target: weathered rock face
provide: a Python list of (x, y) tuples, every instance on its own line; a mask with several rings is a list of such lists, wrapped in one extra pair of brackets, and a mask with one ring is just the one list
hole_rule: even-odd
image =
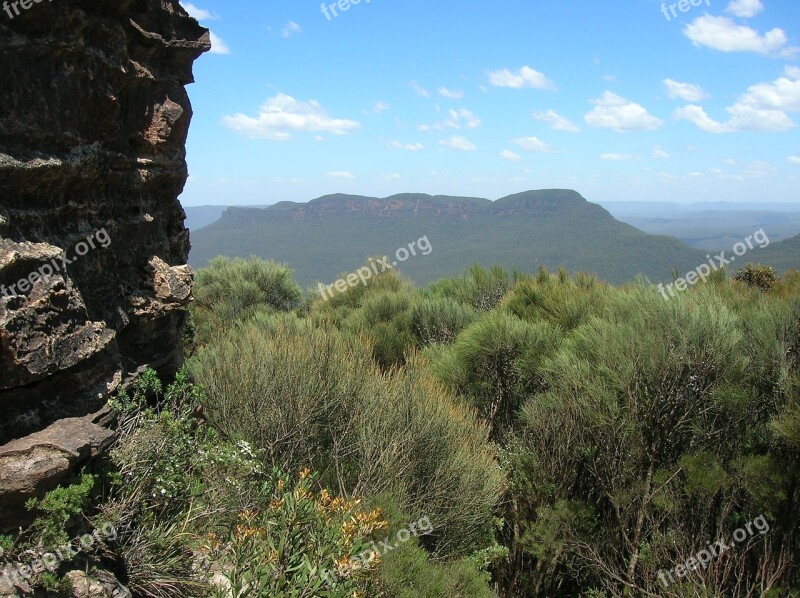
[(192, 111), (184, 86), (192, 82), (193, 60), (210, 48), (209, 34), (173, 0), (60, 0), (35, 3), (12, 18), (0, 10), (0, 383), (0, 445), (40, 431), (66, 417), (97, 421), (110, 393), (148, 366), (168, 376), (182, 361), (180, 333), (193, 275), (186, 265), (189, 248), (188, 232), (183, 225), (184, 213), (177, 199), (186, 181), (185, 142)]

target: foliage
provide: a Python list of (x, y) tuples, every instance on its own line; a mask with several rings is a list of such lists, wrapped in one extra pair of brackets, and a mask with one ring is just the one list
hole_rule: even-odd
[(772, 289), (779, 280), (776, 270), (770, 266), (749, 263), (743, 268), (738, 271), (734, 278), (736, 280), (763, 291), (768, 291)]
[(393, 493), (408, 512), (427, 512), (438, 529), (431, 542), (441, 554), (464, 553), (484, 541), (501, 481), (486, 440), (486, 431), (469, 410), (458, 407), (448, 395), (424, 374), (424, 361), (414, 360), (392, 375), (383, 375), (372, 361), (371, 348), (355, 338), (342, 338), (334, 332), (317, 330), (299, 336), (279, 328), (273, 335), (251, 325), (200, 352), (191, 363), (195, 374), (207, 390), (206, 411), (210, 422), (229, 437), (245, 439), (263, 453), (264, 463), (292, 471), (307, 465), (320, 472), (322, 483), (347, 495), (370, 496), (385, 492)]
[(429, 598), (491, 598), (496, 595), (489, 589), (489, 577), (487, 573), (480, 571), (467, 557), (447, 563), (438, 563), (430, 561), (426, 552), (415, 542), (409, 542), (390, 552), (383, 559), (376, 582), (376, 594), (400, 598), (416, 598), (422, 596)]
[(68, 529), (75, 518), (87, 509), (95, 483), (95, 477), (89, 474), (83, 474), (77, 481), (67, 486), (59, 487), (49, 492), (41, 499), (31, 498), (26, 504), (28, 510), (37, 512), (37, 516), (31, 527), (31, 536), (30, 543), (49, 549), (66, 544), (70, 539)]
[(448, 298), (469, 305), (478, 310), (488, 311), (494, 308), (502, 299), (511, 286), (511, 280), (507, 271), (501, 267), (495, 266), (486, 270), (476, 263), (469, 270), (462, 278), (444, 279), (431, 285), (430, 290), (433, 295)]
[[(247, 302), (218, 293), (197, 321), (214, 342), (199, 343), (188, 370), (166, 387), (149, 371), (111, 401), (120, 435), (102, 477), (59, 490), (35, 504), (44, 516), (31, 529), (31, 537), (58, 536), (83, 515), (95, 526), (114, 524), (119, 537), (100, 546), (101, 557), (138, 596), (373, 596), (380, 598), (423, 596), (631, 597), (792, 596), (800, 586), (800, 369), (800, 273), (789, 272), (764, 292), (756, 268), (738, 281), (716, 272), (709, 281), (667, 301), (645, 280), (615, 289), (592, 276), (540, 269), (536, 277), (474, 266), (466, 275), (419, 290), (392, 270), (328, 299), (310, 298), (306, 305)], [(665, 589), (658, 576), (761, 514), (771, 527)], [(384, 552), (374, 543), (424, 513), (434, 530)], [(236, 267), (218, 271), (208, 288), (225, 289), (239, 285)], [(97, 510), (86, 504), (93, 484), (105, 496)], [(0, 537), (2, 550), (20, 551), (22, 543)], [(207, 316), (237, 312), (238, 317), (214, 322)], [(351, 558), (366, 553), (369, 567), (358, 566)], [(278, 276), (284, 290), (295, 287), (290, 278)]]
[(516, 413), (527, 396), (542, 385), (542, 379), (531, 371), (541, 356), (557, 347), (559, 340), (559, 330), (546, 322), (531, 324), (501, 312), (493, 312), (468, 327), (450, 348), (436, 353), (432, 369), (445, 386), (467, 399), (489, 423), (494, 437), (499, 437), (513, 422)]
[(284, 265), (254, 257), (249, 259), (218, 257), (210, 261), (209, 266), (198, 273), (194, 291), (194, 302), (191, 309), (197, 344), (204, 344), (210, 341), (219, 330), (228, 330), (233, 323), (251, 318), (260, 311), (289, 311), (301, 307), (302, 291), (292, 278), (291, 271)]
[(478, 318), (478, 312), (471, 307), (458, 302), (452, 299), (433, 297), (429, 298), (424, 297), (414, 303), (410, 310), (410, 328), (417, 347), (424, 347), (435, 344), (448, 344), (454, 342), (462, 330)]
[(364, 552), (377, 532), (385, 530), (388, 524), (382, 519), (380, 509), (365, 513), (359, 509), (360, 500), (346, 500), (332, 497), (324, 488), (317, 496), (313, 491), (314, 479), (306, 468), (295, 483), (290, 476), (275, 470), (263, 488), (264, 506), (260, 511), (249, 510), (240, 514), (238, 523), (229, 533), (229, 542), (222, 543), (215, 532), (207, 537), (211, 550), (210, 557), (222, 566), (223, 575), (227, 582), (216, 593), (221, 596), (233, 595), (239, 598), (267, 596), (323, 596), (347, 598), (371, 583), (379, 558), (376, 552), (370, 555), (369, 566), (351, 562), (351, 558)]

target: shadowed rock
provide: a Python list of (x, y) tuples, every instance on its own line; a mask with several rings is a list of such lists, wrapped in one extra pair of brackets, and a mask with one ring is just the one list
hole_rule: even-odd
[[(98, 421), (110, 394), (151, 366), (168, 377), (182, 364), (181, 329), (190, 297), (193, 274), (186, 264), (190, 244), (178, 198), (186, 181), (185, 143), (192, 112), (185, 86), (193, 81), (192, 64), (200, 54), (210, 49), (209, 34), (173, 0), (61, 0), (51, 3), (39, 3), (12, 19), (0, 14), (0, 262), (0, 445), (36, 433), (64, 432), (58, 421), (68, 417), (72, 427)], [(76, 435), (76, 444), (60, 443), (59, 448), (31, 446), (26, 451), (32, 480), (17, 482), (32, 492), (42, 490), (81, 460), (96, 436)], [(18, 457), (0, 463), (0, 476), (27, 469)], [(6, 516), (5, 496), (0, 485), (0, 511)]]

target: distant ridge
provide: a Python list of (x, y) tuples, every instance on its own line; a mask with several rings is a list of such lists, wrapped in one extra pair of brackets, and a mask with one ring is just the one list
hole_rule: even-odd
[(301, 285), (308, 286), (318, 281), (329, 282), (345, 272), (351, 272), (372, 255), (386, 255), (426, 235), (434, 249), (430, 255), (413, 257), (398, 268), (419, 284), (461, 273), (474, 262), (533, 272), (540, 266), (597, 273), (603, 279), (618, 284), (631, 281), (641, 273), (653, 280), (671, 280), (674, 269), (683, 274), (706, 261), (705, 251), (698, 251), (671, 237), (650, 235), (617, 220), (601, 206), (587, 201), (575, 190), (549, 189), (520, 192), (494, 201), (473, 197), (434, 196), (417, 193), (405, 193), (383, 198), (341, 194), (326, 195), (305, 203), (284, 201), (265, 208), (228, 208), (217, 222), (192, 233), (191, 265), (202, 268), (215, 255), (242, 256), (256, 255), (288, 263)]

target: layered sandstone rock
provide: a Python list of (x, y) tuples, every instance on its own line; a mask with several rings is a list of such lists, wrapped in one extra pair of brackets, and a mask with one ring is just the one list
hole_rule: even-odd
[(85, 456), (75, 447), (49, 443), (31, 446), (10, 442), (35, 433), (88, 442), (86, 426), (103, 421), (102, 409), (110, 393), (149, 366), (168, 376), (182, 361), (180, 332), (193, 276), (186, 265), (190, 243), (178, 197), (186, 181), (185, 142), (192, 111), (184, 86), (192, 82), (192, 62), (210, 47), (208, 32), (179, 7), (177, 0), (62, 0), (34, 4), (12, 19), (0, 11), (0, 464), (13, 458), (17, 464), (3, 480), (7, 487), (43, 489), (50, 483), (23, 479), (26, 469), (17, 462), (25, 451), (37, 457), (29, 470), (47, 480), (39, 465), (50, 463), (63, 475), (62, 466), (71, 468)]

